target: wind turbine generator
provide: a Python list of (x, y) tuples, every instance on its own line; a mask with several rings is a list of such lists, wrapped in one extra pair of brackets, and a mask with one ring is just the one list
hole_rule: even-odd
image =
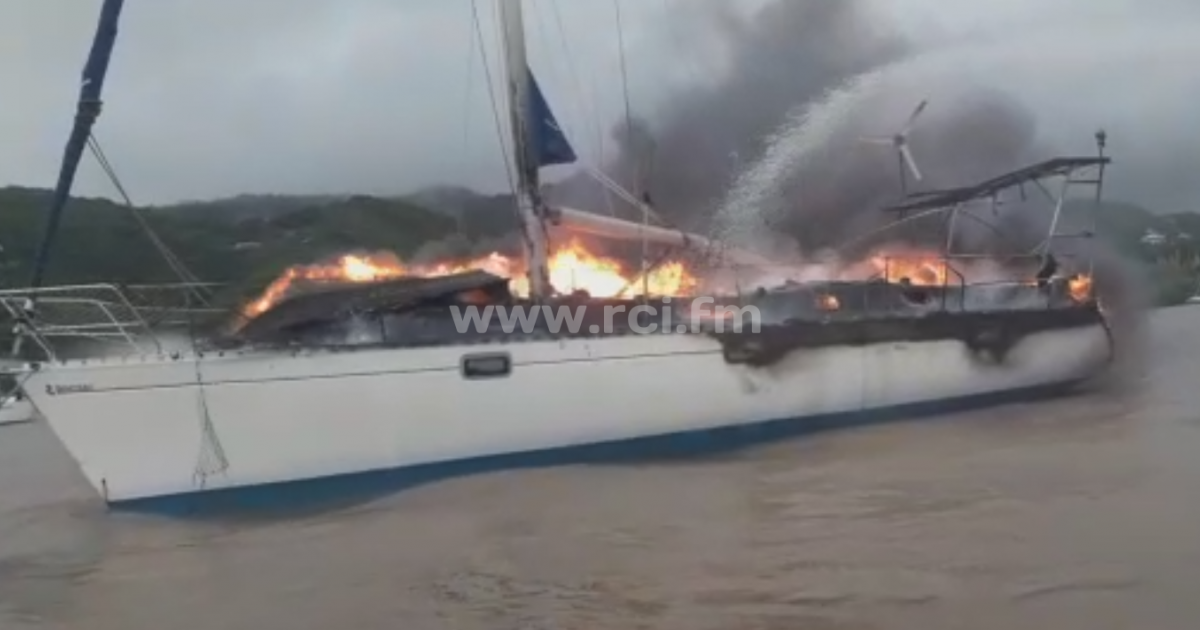
[(892, 146), (896, 151), (902, 197), (907, 195), (907, 172), (911, 173), (916, 182), (922, 181), (923, 176), (908, 145), (908, 137), (920, 117), (928, 105), (928, 98), (918, 104), (900, 131), (889, 137), (866, 137), (862, 139), (865, 143)]

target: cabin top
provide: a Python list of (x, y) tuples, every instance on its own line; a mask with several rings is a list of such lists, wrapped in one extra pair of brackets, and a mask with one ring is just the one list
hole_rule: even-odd
[(353, 284), (303, 293), (288, 298), (244, 324), (238, 332), (239, 336), (250, 338), (268, 335), (280, 330), (313, 325), (343, 319), (353, 314), (395, 310), (448, 298), (475, 291), (482, 291), (491, 296), (502, 297), (508, 293), (508, 280), (482, 271), (471, 271), (463, 273), (431, 278), (412, 277), (374, 283)]

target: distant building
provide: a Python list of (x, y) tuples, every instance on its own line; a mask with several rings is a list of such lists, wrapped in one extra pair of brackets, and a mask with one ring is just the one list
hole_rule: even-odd
[(1166, 236), (1152, 229), (1147, 229), (1142, 237), (1141, 236), (1140, 242), (1145, 245), (1154, 247), (1163, 245), (1168, 240)]

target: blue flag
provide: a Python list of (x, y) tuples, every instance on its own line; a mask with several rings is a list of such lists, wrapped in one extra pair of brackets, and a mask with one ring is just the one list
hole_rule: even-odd
[(547, 166), (570, 164), (577, 160), (577, 155), (562, 130), (542, 92), (531, 70), (527, 74), (529, 85), (529, 110), (527, 118), (527, 144), (536, 168)]

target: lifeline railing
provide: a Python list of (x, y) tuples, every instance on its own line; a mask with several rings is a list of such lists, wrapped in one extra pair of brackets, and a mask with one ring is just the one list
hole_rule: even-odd
[[(928, 313), (993, 309), (1049, 309), (1077, 304), (1080, 298), (1071, 295), (1069, 288), (1070, 276), (1063, 274), (1064, 270), (1079, 267), (1078, 255), (1059, 254), (1060, 267), (1052, 277), (1040, 282), (1033, 275), (1027, 280), (1005, 279), (968, 281), (967, 276), (953, 262), (973, 260), (994, 261), (1038, 263), (1043, 261), (1042, 256), (1035, 254), (1004, 256), (958, 254), (929, 257), (921, 262), (931, 271), (938, 271), (941, 281), (932, 283), (916, 278), (904, 290), (914, 295), (921, 294), (928, 298), (923, 304), (911, 303), (902, 310)], [(863, 290), (854, 298), (857, 303), (847, 304), (841, 303), (847, 296), (814, 289), (814, 297), (820, 310), (831, 316), (838, 314), (852, 315), (891, 312), (896, 308), (890, 298), (896, 296), (895, 287), (900, 284), (892, 262), (915, 268), (912, 257), (900, 255), (880, 258), (884, 269), (868, 278)], [(1021, 290), (1029, 297), (1022, 299)], [(1089, 289), (1088, 299), (1093, 299)], [(989, 300), (988, 293), (994, 294)]]
[(134, 354), (163, 351), (161, 333), (166, 329), (180, 329), (210, 320), (227, 312), (223, 309), (195, 305), (194, 295), (197, 289), (218, 286), (213, 284), (122, 285), (101, 283), (97, 284), (41, 287), (36, 289), (20, 288), (0, 290), (0, 314), (11, 322), (14, 341), (13, 354), (20, 355), (24, 342), (31, 341), (49, 361), (60, 358), (54, 340), (73, 339), (104, 343), (109, 349)]

